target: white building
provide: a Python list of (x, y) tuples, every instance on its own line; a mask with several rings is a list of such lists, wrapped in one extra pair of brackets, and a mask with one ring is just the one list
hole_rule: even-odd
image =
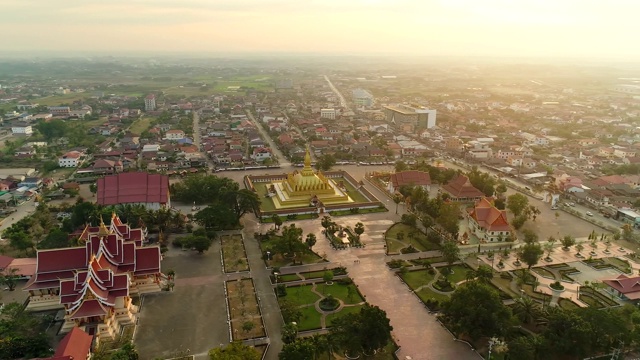
[(373, 106), (374, 102), (374, 98), (372, 94), (367, 91), (363, 89), (355, 89), (352, 93), (353, 97), (353, 101), (357, 107), (369, 107)]
[(156, 108), (156, 98), (154, 94), (150, 94), (145, 97), (145, 111), (154, 111)]
[(321, 109), (321, 118), (330, 119), (336, 119), (336, 110), (332, 108), (328, 108), (326, 109)]
[(171, 129), (173, 130), (168, 130), (165, 135), (165, 138), (168, 140), (173, 140), (175, 141), (184, 139), (185, 135), (184, 131), (176, 129)]
[(81, 162), (82, 153), (78, 151), (70, 151), (62, 156), (58, 159), (59, 163), (59, 167), (63, 167), (67, 168), (72, 167), (77, 167)]
[(12, 134), (17, 135), (25, 135), (29, 136), (32, 135), (33, 131), (32, 126), (25, 123), (18, 123), (12, 126)]

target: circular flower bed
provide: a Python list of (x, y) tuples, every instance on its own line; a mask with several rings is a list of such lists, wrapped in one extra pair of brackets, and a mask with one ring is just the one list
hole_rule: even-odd
[(324, 311), (332, 311), (336, 309), (340, 306), (340, 302), (336, 299), (329, 295), (329, 296), (321, 300), (319, 304), (320, 309)]
[(558, 291), (563, 291), (565, 289), (563, 285), (558, 281), (555, 282), (549, 285), (551, 289)]

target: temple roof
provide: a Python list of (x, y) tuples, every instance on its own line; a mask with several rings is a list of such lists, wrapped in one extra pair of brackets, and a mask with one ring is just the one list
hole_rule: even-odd
[(470, 199), (483, 197), (485, 195), (481, 191), (474, 187), (466, 176), (462, 175), (458, 175), (458, 177), (454, 179), (442, 187), (446, 191), (454, 198), (459, 199), (469, 198)]
[(93, 337), (82, 330), (78, 327), (74, 327), (62, 340), (58, 346), (52, 358), (48, 358), (47, 360), (83, 360), (87, 358), (90, 353)]
[(483, 198), (478, 201), (470, 211), (469, 216), (475, 220), (478, 225), (486, 231), (508, 231), (511, 229), (508, 223), (506, 211), (497, 209), (493, 204), (491, 204), (487, 198)]

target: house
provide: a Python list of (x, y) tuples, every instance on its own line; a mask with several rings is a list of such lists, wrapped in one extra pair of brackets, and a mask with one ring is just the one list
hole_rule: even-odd
[(11, 130), (12, 130), (12, 134), (18, 136), (29, 136), (33, 134), (33, 130), (32, 126), (24, 122), (19, 122), (12, 125)]
[(485, 196), (475, 203), (473, 208), (469, 209), (467, 216), (469, 228), (472, 234), (478, 237), (482, 242), (505, 241), (511, 232), (511, 228), (508, 221), (506, 211), (497, 209)]
[(441, 188), (450, 195), (453, 201), (476, 201), (484, 197), (484, 193), (483, 193), (472, 185), (468, 177), (463, 175), (459, 175)]
[(418, 171), (412, 170), (414, 171), (406, 171), (398, 172), (391, 174), (390, 179), (388, 186), (387, 191), (392, 194), (396, 193), (403, 186), (417, 186), (421, 187), (427, 191), (427, 193), (430, 189), (431, 181), (429, 172)]
[(157, 174), (151, 174), (144, 172), (130, 172), (106, 176), (97, 180), (97, 203), (104, 206), (122, 204), (141, 204), (150, 209), (157, 210), (161, 208), (170, 207), (169, 180), (168, 176)]
[(59, 344), (53, 356), (41, 360), (89, 360), (91, 356), (91, 348), (93, 340), (93, 335), (90, 335), (78, 327), (74, 327), (62, 340)]
[(173, 130), (168, 130), (165, 134), (165, 139), (173, 141), (182, 140), (185, 136), (185, 135), (184, 131), (177, 129), (171, 129)]
[(112, 173), (121, 172), (124, 170), (122, 162), (120, 160), (116, 160), (98, 159), (93, 164), (92, 168), (95, 173)]
[(87, 227), (69, 236), (77, 237), (84, 246), (45, 250), (38, 250), (36, 273), (26, 284), (24, 290), (29, 292), (27, 310), (38, 311), (60, 309), (64, 310), (64, 322), (60, 330), (61, 334), (70, 332), (77, 327), (90, 334), (95, 334), (97, 342), (114, 340), (121, 332), (124, 326), (136, 324), (138, 307), (132, 303), (131, 295), (160, 292), (163, 277), (160, 268), (161, 255), (159, 246), (142, 246), (147, 234), (144, 228), (133, 228), (123, 223), (114, 213), (111, 218), (111, 223), (107, 227), (102, 220), (98, 227)]
[(267, 148), (255, 148), (252, 153), (251, 158), (255, 160), (257, 162), (261, 162), (267, 159), (271, 159), (272, 157), (271, 150)]
[(606, 279), (602, 281), (608, 287), (607, 291), (620, 298), (625, 300), (636, 301), (640, 299), (640, 276), (630, 277), (624, 274), (620, 274), (619, 276), (614, 279)]
[(59, 167), (69, 168), (70, 167), (78, 167), (81, 163), (83, 153), (82, 153), (78, 151), (70, 151), (63, 155), (58, 159), (58, 163)]

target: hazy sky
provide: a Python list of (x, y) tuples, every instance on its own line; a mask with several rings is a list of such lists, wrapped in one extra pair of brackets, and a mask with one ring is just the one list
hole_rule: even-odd
[(119, 53), (137, 51), (240, 52), (419, 55), (485, 55), (544, 56), (640, 59), (640, 48), (637, 37), (640, 32), (640, 0), (170, 0), (0, 0), (0, 53), (15, 51), (39, 52), (52, 50)]

